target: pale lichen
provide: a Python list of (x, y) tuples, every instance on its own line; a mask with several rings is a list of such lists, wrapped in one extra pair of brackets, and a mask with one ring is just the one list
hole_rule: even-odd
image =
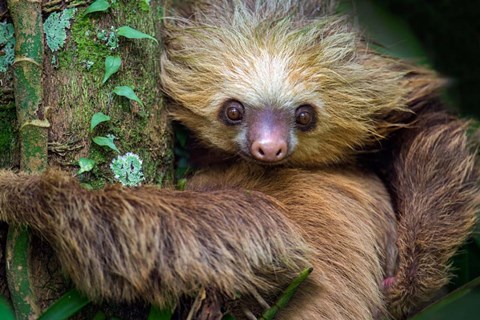
[(86, 70), (90, 70), (93, 66), (95, 63), (94, 61), (88, 60), (83, 60), (81, 63), (81, 64)]
[(67, 29), (69, 29), (71, 25), (70, 21), (74, 16), (77, 10), (75, 8), (66, 9), (61, 12), (54, 12), (45, 20), (44, 25), (44, 30), (46, 37), (46, 42), (48, 46), (51, 50), (53, 52), (57, 51), (63, 47), (65, 43), (67, 36)]
[(111, 162), (110, 167), (114, 175), (115, 179), (122, 183), (122, 185), (127, 186), (138, 186), (145, 179), (142, 170), (142, 161), (139, 156), (133, 153), (129, 152), (122, 156), (119, 156)]
[(107, 47), (112, 51), (118, 49), (119, 45), (119, 40), (116, 31), (116, 29), (112, 26), (110, 29), (110, 31), (106, 30), (101, 30), (97, 33), (97, 37), (100, 41), (104, 42)]
[(13, 24), (4, 22), (0, 24), (0, 51), (2, 51), (2, 54), (0, 54), (0, 72), (6, 72), (9, 66), (13, 64), (15, 55), (14, 50), (15, 45), (14, 30)]

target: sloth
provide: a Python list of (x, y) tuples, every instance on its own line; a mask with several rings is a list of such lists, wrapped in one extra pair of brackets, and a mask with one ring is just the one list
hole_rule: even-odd
[[(198, 139), (203, 151), (213, 155), (191, 179), (185, 191), (146, 186), (129, 189), (115, 185), (96, 191), (83, 190), (75, 178), (52, 169), (40, 175), (0, 171), (0, 220), (26, 225), (49, 241), (73, 284), (93, 300), (146, 301), (165, 308), (204, 290), (211, 301), (222, 301), (224, 306), (250, 304), (249, 297), (264, 297), (269, 303), (303, 267), (313, 267), (313, 272), (278, 317), (282, 319), (347, 319), (404, 318), (432, 299), (449, 280), (449, 260), (471, 232), (479, 199), (478, 174), (466, 133), (467, 123), (444, 112), (438, 93), (444, 82), (434, 72), (373, 52), (345, 18), (330, 14), (329, 5), (320, 1), (241, 0), (200, 2), (186, 17), (179, 14), (164, 23), (161, 81), (173, 118), (188, 127)], [(219, 311), (202, 318), (220, 318), (223, 311)]]

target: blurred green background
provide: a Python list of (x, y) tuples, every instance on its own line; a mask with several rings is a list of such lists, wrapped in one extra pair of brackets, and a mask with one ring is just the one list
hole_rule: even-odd
[(423, 46), (429, 60), (434, 68), (453, 80), (449, 93), (452, 102), (463, 114), (480, 117), (480, 16), (480, 0), (463, 0), (459, 1), (449, 0), (432, 0), (428, 1), (402, 0), (375, 0), (376, 4), (383, 7), (402, 19), (408, 24)]
[(459, 1), (449, 0), (425, 0), (421, 1), (411, 0), (346, 0), (341, 3), (341, 10), (353, 10), (358, 18), (358, 24), (366, 31), (367, 36), (384, 47), (386, 52), (392, 55), (410, 59), (430, 66), (451, 80), (450, 87), (446, 96), (451, 107), (456, 107), (462, 114), (480, 118), (480, 20), (480, 0), (463, 0)]

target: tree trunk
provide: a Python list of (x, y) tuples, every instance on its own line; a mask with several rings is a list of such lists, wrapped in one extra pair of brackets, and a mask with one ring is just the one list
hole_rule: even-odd
[[(114, 181), (108, 165), (117, 153), (98, 146), (92, 143), (92, 137), (110, 134), (116, 136), (115, 143), (122, 153), (133, 152), (142, 158), (145, 177), (147, 183), (162, 183), (165, 179), (170, 180), (173, 155), (171, 144), (171, 136), (162, 100), (159, 82), (159, 58), (162, 46), (148, 39), (138, 39), (132, 40), (120, 37), (118, 47), (108, 45), (99, 38), (101, 30), (107, 31), (107, 38), (111, 30), (126, 25), (155, 37), (159, 32), (163, 10), (160, 1), (151, 1), (149, 6), (140, 1), (118, 1), (106, 12), (99, 12), (83, 16), (84, 7), (78, 7), (67, 33), (67, 38), (63, 47), (54, 52), (48, 47), (48, 40), (45, 49), (43, 87), (44, 92), (43, 107), (44, 116), (50, 122), (48, 156), (49, 165), (59, 167), (74, 172), (78, 170), (78, 161), (80, 157), (88, 157), (97, 161), (97, 165), (92, 173), (86, 175), (85, 180), (92, 179), (101, 184)], [(0, 167), (9, 168), (19, 166), (18, 131), (14, 111), (12, 70), (0, 73), (0, 149)], [(105, 68), (104, 63), (107, 56), (121, 56), (122, 64), (121, 69), (102, 85)], [(137, 103), (112, 93), (115, 86), (131, 86), (143, 103), (144, 107)], [(90, 120), (95, 112), (102, 112), (110, 116), (112, 120), (96, 128), (93, 133), (89, 132)], [(59, 3), (58, 8), (45, 1), (43, 6), (44, 20), (52, 14), (61, 14), (63, 10), (48, 12), (53, 9), (66, 8), (72, 1), (60, 1), (53, 0), (49, 2)], [(5, 6), (6, 0), (0, 0), (0, 19)], [(3, 20), (11, 23), (6, 13)]]
[[(100, 188), (106, 183), (116, 182), (109, 163), (118, 155), (115, 151), (95, 144), (92, 139), (97, 136), (115, 135), (114, 141), (121, 154), (129, 152), (137, 154), (143, 161), (144, 183), (164, 184), (172, 180), (173, 161), (172, 138), (160, 90), (159, 76), (161, 45), (150, 39), (129, 39), (116, 35), (115, 30), (122, 26), (128, 26), (157, 38), (164, 10), (159, 0), (146, 1), (110, 0), (111, 7), (106, 11), (84, 15), (85, 7), (94, 1), (73, 0), (44, 0), (42, 4), (45, 42), (43, 64), (43, 76), (35, 80), (42, 80), (43, 98), (33, 116), (44, 121), (35, 125), (48, 126), (48, 164), (75, 173), (79, 170), (78, 162), (81, 157), (96, 161), (93, 170), (78, 175), (80, 180), (94, 188)], [(35, 139), (26, 129), (22, 113), (15, 112), (15, 97), (17, 105), (25, 100), (14, 89), (13, 67), (9, 66), (5, 72), (0, 71), (0, 168), (19, 168), (22, 157), (20, 150), (20, 135), (25, 135), (26, 139)], [(32, 277), (35, 295), (41, 309), (46, 307), (67, 288), (63, 277), (58, 271), (58, 264), (51, 252), (41, 240), (35, 239), (32, 245), (30, 268), (34, 273)], [(122, 64), (118, 72), (114, 74), (102, 85), (105, 69), (106, 56), (121, 56)], [(6, 46), (1, 37), (2, 24), (14, 22), (7, 10), (6, 0), (0, 0), (0, 57), (5, 54)], [(130, 86), (143, 104), (139, 103), (113, 93), (116, 86)], [(101, 112), (111, 117), (110, 121), (100, 124), (91, 132), (90, 125), (93, 114)], [(5, 243), (5, 226), (0, 226), (0, 242)], [(5, 254), (2, 254), (1, 278), (5, 275)], [(5, 295), (11, 292), (2, 281), (0, 287)], [(62, 36), (63, 31), (67, 36), (64, 43)], [(26, 79), (26, 85), (35, 81)], [(27, 0), (23, 2), (39, 2), (35, 0)], [(17, 21), (15, 28), (22, 27)]]
[[(113, 44), (109, 47), (98, 36), (103, 29), (108, 33), (113, 29), (126, 25), (154, 36), (158, 33), (163, 10), (158, 1), (150, 1), (150, 7), (139, 6), (142, 1), (119, 1), (106, 13), (95, 13), (82, 17), (82, 9), (79, 9), (72, 23), (65, 48), (54, 52), (47, 48), (44, 63), (45, 68), (44, 81), (44, 103), (46, 116), (51, 126), (49, 133), (49, 165), (77, 170), (76, 166), (79, 157), (86, 157), (95, 160), (98, 166), (92, 176), (97, 184), (102, 184), (106, 181), (113, 181), (113, 176), (108, 166), (116, 154), (92, 143), (92, 137), (109, 134), (116, 135), (115, 143), (122, 153), (131, 152), (138, 154), (143, 161), (143, 168), (147, 183), (161, 183), (165, 177), (169, 177), (173, 154), (170, 146), (171, 138), (167, 123), (166, 113), (162, 103), (159, 81), (159, 59), (162, 47), (155, 42), (147, 39), (131, 40), (120, 38), (118, 49)], [(105, 58), (110, 55), (121, 55), (122, 65), (119, 72), (115, 74), (102, 86)], [(112, 91), (115, 87), (126, 85), (133, 87), (136, 94), (143, 102), (144, 107), (123, 97), (114, 95)], [(112, 120), (97, 127), (93, 133), (89, 132), (90, 120), (95, 112), (102, 112), (110, 116)]]

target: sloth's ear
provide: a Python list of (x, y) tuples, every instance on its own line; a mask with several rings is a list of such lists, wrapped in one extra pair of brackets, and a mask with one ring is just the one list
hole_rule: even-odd
[(381, 67), (385, 72), (396, 78), (398, 93), (403, 94), (403, 102), (408, 109), (415, 111), (420, 111), (421, 106), (430, 101), (437, 100), (442, 90), (448, 84), (448, 80), (432, 70), (409, 61), (399, 59), (383, 55), (371, 49), (367, 45), (360, 48), (365, 54), (363, 64), (373, 69), (377, 69)]
[(448, 79), (442, 77), (430, 70), (416, 66), (410, 66), (403, 80), (403, 84), (407, 89), (408, 92), (407, 97), (407, 105), (413, 110), (420, 109), (422, 102), (434, 100), (438, 99), (442, 89), (448, 85)]
[(404, 75), (399, 80), (399, 85), (404, 89), (406, 106), (411, 110), (416, 111), (420, 111), (423, 105), (431, 101), (438, 100), (441, 90), (447, 86), (448, 80), (432, 70), (406, 61), (397, 60), (392, 58), (385, 57), (385, 59), (392, 60), (389, 64), (391, 69), (396, 72)]

